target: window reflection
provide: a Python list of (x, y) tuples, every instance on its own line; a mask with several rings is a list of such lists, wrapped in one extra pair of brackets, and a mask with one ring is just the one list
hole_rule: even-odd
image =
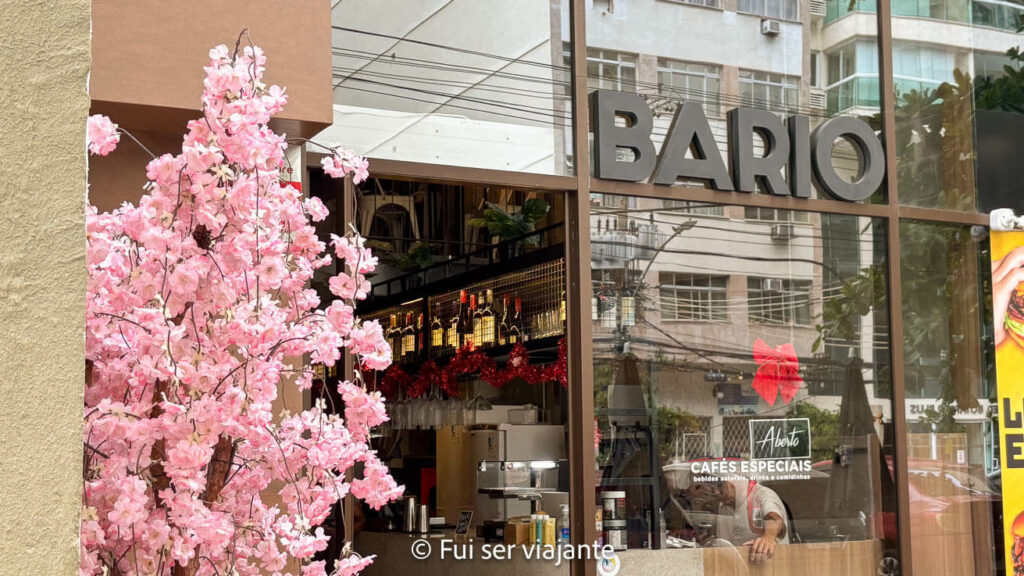
[(563, 62), (563, 47), (569, 47), (568, 0), (528, 0), (492, 5), (471, 0), (414, 3), (392, 0), (348, 0), (331, 2), (333, 94), (334, 123), (315, 139), (323, 146), (341, 142), (368, 157), (547, 174), (572, 174), (570, 68)]
[(907, 417), (912, 550), (915, 571), (922, 569), (931, 574), (997, 574), (1003, 557), (1002, 544), (998, 452), (993, 433), (996, 415), (991, 401), (995, 396), (993, 337), (987, 283), (990, 273), (987, 235), (963, 226), (904, 221), (900, 228), (902, 260), (904, 347)]
[[(594, 489), (599, 509), (610, 493), (624, 492), (627, 544), (622, 563), (641, 570), (653, 559), (643, 549), (672, 549), (681, 563), (697, 554), (709, 574), (726, 565), (741, 572), (766, 559), (763, 544), (771, 541), (778, 574), (804, 574), (807, 563), (826, 557), (865, 574), (897, 559), (888, 337), (884, 223), (871, 218), (719, 206), (716, 216), (696, 212), (677, 201), (603, 195), (591, 204), (592, 284), (597, 321), (594, 327), (594, 375), (595, 413), (602, 438), (597, 448), (598, 484)], [(636, 314), (627, 322), (621, 311), (627, 299)]]

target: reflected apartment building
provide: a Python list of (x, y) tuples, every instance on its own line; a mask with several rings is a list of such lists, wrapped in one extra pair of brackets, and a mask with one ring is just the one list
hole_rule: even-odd
[[(858, 318), (853, 343), (842, 343), (820, 331), (824, 302), (842, 297), (843, 284), (880, 259), (873, 235), (863, 233), (865, 220), (767, 209), (690, 205), (686, 202), (637, 200), (626, 205), (620, 199), (595, 195), (592, 225), (593, 265), (606, 277), (642, 285), (647, 293), (634, 316), (659, 319), (667, 334), (645, 334), (653, 348), (686, 351), (670, 344), (675, 339), (719, 342), (726, 352), (732, 343), (715, 337), (715, 323), (749, 321), (749, 341), (787, 333), (797, 349), (829, 361), (821, 368), (808, 367), (808, 403), (836, 412), (841, 395), (843, 371), (826, 366), (856, 356), (864, 361), (867, 396), (879, 423), (891, 421), (885, 370), (889, 346), (884, 317), (871, 314)], [(701, 101), (724, 155), (727, 151), (725, 110), (737, 105), (810, 115), (814, 124), (840, 113), (871, 119), (879, 114), (877, 27), (873, 2), (804, 2), (792, 1), (622, 2), (595, 0), (588, 21), (588, 74), (592, 87), (636, 91), (645, 97), (655, 114), (654, 143), (660, 148), (676, 105), (683, 101)], [(898, 94), (928, 91), (956, 81), (956, 70), (970, 78), (1003, 75), (1007, 49), (1017, 45), (1016, 25), (1024, 7), (1004, 2), (897, 2), (893, 4), (894, 74)], [(992, 446), (992, 427), (984, 409), (959, 412), (956, 420), (971, 424), (970, 461), (985, 462), (988, 473), (999, 468)], [(929, 370), (926, 361), (908, 386), (908, 412), (912, 420), (922, 420), (937, 401), (939, 370)], [(710, 256), (688, 256), (686, 265), (666, 266), (664, 257), (649, 260), (652, 253), (692, 246), (695, 239), (706, 253), (737, 255), (729, 273), (708, 275)], [(601, 331), (614, 325), (602, 294), (594, 320)], [(649, 28), (652, 22), (664, 23), (665, 33), (625, 35), (620, 30)], [(707, 382), (721, 380), (714, 365), (698, 359)], [(726, 34), (742, 45), (726, 47), (714, 40), (726, 26), (735, 27)], [(712, 452), (725, 451), (722, 438), (714, 431), (706, 441)], [(711, 430), (723, 429), (721, 414), (702, 414)], [(841, 227), (847, 236), (844, 242), (827, 240)], [(674, 228), (694, 221), (693, 230), (674, 235)], [(987, 406), (989, 391), (978, 389), (977, 400)], [(839, 149), (840, 162), (849, 158)]]

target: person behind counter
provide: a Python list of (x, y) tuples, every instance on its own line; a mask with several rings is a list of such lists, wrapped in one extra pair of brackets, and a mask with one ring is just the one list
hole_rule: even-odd
[(755, 564), (774, 557), (776, 544), (789, 544), (789, 533), (786, 508), (779, 496), (772, 490), (750, 479), (731, 477), (717, 480), (703, 475), (700, 481), (690, 481), (687, 486), (676, 486), (684, 491), (689, 501), (699, 510), (706, 510), (717, 513), (717, 536), (735, 546), (750, 546), (750, 560)]

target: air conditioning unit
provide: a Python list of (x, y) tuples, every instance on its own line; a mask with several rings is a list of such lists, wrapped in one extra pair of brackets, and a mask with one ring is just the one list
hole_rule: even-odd
[(770, 231), (770, 236), (773, 241), (780, 242), (787, 242), (795, 236), (795, 232), (793, 224), (789, 223), (772, 224)]
[(814, 16), (818, 16), (822, 17), (826, 16), (827, 11), (826, 4), (826, 0), (810, 0), (809, 6), (811, 15)]
[(771, 292), (782, 292), (784, 288), (783, 284), (783, 280), (780, 278), (764, 278), (761, 283), (762, 285), (762, 291)]
[(827, 107), (827, 94), (824, 90), (812, 88), (809, 94), (809, 104), (810, 108), (818, 110), (825, 110)]
[(775, 36), (780, 34), (781, 30), (781, 23), (779, 20), (769, 19), (763, 19), (761, 22), (761, 34), (769, 36)]

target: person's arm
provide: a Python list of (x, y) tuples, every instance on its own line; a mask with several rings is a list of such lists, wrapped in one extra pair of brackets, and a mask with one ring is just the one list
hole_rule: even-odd
[(751, 546), (750, 557), (751, 561), (756, 564), (766, 558), (773, 559), (775, 547), (778, 541), (785, 533), (785, 525), (781, 516), (774, 512), (770, 512), (765, 516), (764, 523), (764, 534), (747, 543)]

